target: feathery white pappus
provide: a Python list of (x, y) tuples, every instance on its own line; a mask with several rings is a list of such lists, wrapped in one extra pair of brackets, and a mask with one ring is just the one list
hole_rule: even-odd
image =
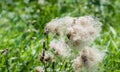
[(44, 72), (43, 68), (39, 66), (37, 66), (36, 68), (35, 66), (36, 72)]
[(86, 47), (81, 50), (83, 51), (81, 51), (79, 56), (74, 60), (73, 64), (73, 68), (74, 68), (76, 72), (78, 72), (84, 69), (89, 71), (90, 72), (95, 72), (93, 71), (97, 70), (98, 65), (103, 59), (105, 54), (103, 54), (105, 53), (95, 48), (92, 48)]
[(45, 61), (53, 62), (54, 61), (54, 57), (51, 52), (47, 51), (43, 51), (40, 55), (40, 61), (44, 62)]
[(96, 38), (97, 36), (98, 38), (100, 31), (101, 33), (101, 23), (96, 19), (95, 19), (91, 16), (84, 16), (82, 17), (77, 17), (79, 18), (75, 17), (77, 18), (69, 17), (59, 18), (59, 19), (57, 18), (52, 20), (48, 23), (47, 24), (44, 31), (46, 32), (44, 33), (50, 33), (48, 32), (57, 33), (55, 34), (61, 37), (62, 36), (67, 36), (69, 41), (68, 40), (68, 44), (72, 47), (73, 46), (75, 48), (82, 48), (82, 47), (90, 45), (92, 41), (93, 42)]
[(56, 55), (60, 55), (65, 57), (69, 57), (70, 56), (70, 52), (69, 49), (70, 49), (68, 45), (67, 45), (63, 39), (55, 40), (55, 39), (51, 41), (50, 44), (50, 48), (52, 48), (55, 52)]
[(72, 51), (69, 50), (73, 50), (73, 53), (76, 48), (78, 50), (80, 54), (79, 55), (75, 60), (74, 58), (73, 67), (74, 68), (76, 72), (87, 70), (87, 72), (97, 72), (94, 70), (97, 70), (98, 64), (102, 61), (104, 57), (104, 53), (96, 48), (91, 48), (89, 47), (94, 40), (98, 37), (101, 31), (101, 24), (102, 26), (101, 22), (100, 22), (96, 19), (91, 16), (84, 16), (80, 17), (71, 17), (57, 18), (52, 20), (46, 25), (44, 30), (45, 34), (48, 34), (49, 32), (54, 34), (58, 37), (56, 38), (54, 38), (50, 43), (50, 48), (54, 49), (56, 54), (66, 57), (72, 57)]

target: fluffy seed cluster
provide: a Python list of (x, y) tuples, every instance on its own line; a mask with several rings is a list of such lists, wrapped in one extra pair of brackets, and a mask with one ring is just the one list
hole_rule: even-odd
[(52, 54), (48, 51), (43, 50), (43, 51), (40, 55), (40, 61), (43, 62), (47, 61), (52, 62), (54, 61), (54, 58)]
[(9, 53), (9, 49), (7, 48), (3, 50), (0, 50), (0, 53), (4, 55), (7, 55)]
[(58, 19), (58, 18), (52, 20), (48, 23), (47, 24), (44, 31), (46, 33), (53, 32), (51, 33), (56, 33), (56, 34), (61, 36), (65, 33), (66, 27), (70, 26), (72, 24), (73, 20), (73, 18), (71, 17), (64, 17), (66, 18), (62, 18)]
[(57, 18), (52, 20), (48, 23), (47, 24), (45, 27), (44, 33), (46, 34), (51, 33), (56, 36), (58, 37), (56, 38), (54, 38), (50, 43), (50, 48), (54, 50), (55, 52), (55, 54), (67, 57), (72, 55), (70, 50), (72, 49), (72, 50), (76, 49), (81, 52), (80, 53), (79, 56), (75, 59), (73, 63), (73, 68), (76, 70), (74, 71), (78, 71), (78, 72), (85, 68), (86, 68), (90, 71), (89, 69), (91, 69), (95, 67), (95, 64), (97, 68), (98, 63), (101, 62), (104, 56), (104, 54), (102, 52), (95, 48), (89, 48), (89, 47), (94, 40), (98, 37), (101, 31), (101, 22), (100, 22), (96, 19), (91, 16), (84, 16), (82, 17), (71, 17)]
[(39, 66), (37, 66), (36, 68), (35, 66), (36, 72), (44, 72), (43, 68)]
[(47, 24), (45, 28), (45, 33), (49, 33), (50, 32), (54, 33), (59, 36), (61, 37), (62, 36), (66, 36), (68, 38), (68, 42), (67, 42), (70, 46), (71, 47), (78, 48), (82, 48), (87, 45), (90, 45), (92, 41), (94, 41), (99, 34), (101, 30), (101, 23), (92, 17), (90, 16), (86, 16), (77, 18), (70, 17), (66, 17), (58, 19), (59, 18), (54, 19), (48, 23)]
[(73, 65), (74, 68), (76, 72), (82, 71), (84, 68), (88, 70), (90, 72), (95, 72), (93, 71), (97, 70), (98, 62), (99, 64), (102, 60), (104, 56), (104, 53), (103, 52), (98, 50), (99, 49), (86, 47), (84, 48), (83, 48), (78, 57), (74, 60)]
[(57, 40), (55, 39), (51, 41), (50, 46), (55, 52), (56, 55), (61, 55), (67, 57), (71, 56), (70, 55), (70, 50), (68, 49), (70, 49), (68, 45), (67, 45), (63, 39)]

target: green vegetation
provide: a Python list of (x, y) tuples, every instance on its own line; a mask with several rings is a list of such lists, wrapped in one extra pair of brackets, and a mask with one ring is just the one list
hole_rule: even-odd
[[(76, 17), (88, 15), (93, 15), (99, 18), (103, 25), (102, 24), (102, 29), (101, 36), (96, 40), (94, 44), (99, 45), (101, 48), (106, 50), (106, 55), (104, 60), (101, 64), (101, 70), (104, 72), (120, 72), (120, 28), (120, 4), (120, 0), (45, 0), (45, 4), (41, 4), (36, 0), (0, 0), (0, 52), (1, 50), (0, 57), (0, 72), (35, 72), (35, 67), (38, 66), (43, 66), (43, 65), (39, 60), (38, 55), (39, 57), (39, 53), (41, 53), (43, 48), (42, 45), (42, 41), (44, 37), (43, 34), (43, 30), (46, 23), (53, 19), (57, 17), (63, 17), (68, 15), (71, 16)], [(58, 61), (55, 65), (55, 72), (64, 72), (62, 71), (69, 72), (74, 72), (70, 62), (66, 66), (65, 62), (58, 59)], [(50, 70), (50, 72), (53, 72), (51, 67), (53, 66), (49, 63), (47, 63), (48, 67), (47, 70)], [(61, 71), (56, 71), (56, 70), (60, 70)]]

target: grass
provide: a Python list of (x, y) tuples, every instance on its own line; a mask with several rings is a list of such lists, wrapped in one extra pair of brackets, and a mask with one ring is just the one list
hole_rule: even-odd
[[(77, 17), (87, 15), (93, 15), (99, 18), (102, 23), (103, 23), (102, 28), (101, 36), (96, 40), (94, 44), (98, 45), (103, 49), (107, 50), (106, 52), (106, 56), (104, 60), (101, 64), (101, 70), (104, 72), (120, 72), (120, 28), (120, 17), (120, 4), (119, 6), (120, 0), (109, 0), (105, 2), (100, 2), (103, 0), (60, 0), (60, 3), (56, 0), (46, 0), (46, 3), (42, 5), (37, 2), (37, 0), (1, 0), (0, 3), (0, 50), (5, 50), (5, 52), (4, 53), (0, 53), (0, 72), (35, 72), (35, 67), (38, 66), (43, 66), (43, 64), (39, 61), (38, 56), (42, 51), (42, 41), (44, 37), (43, 32), (44, 27), (46, 23), (50, 21), (52, 19), (58, 17), (63, 17), (67, 15), (73, 16)], [(74, 72), (73, 68), (72, 70), (71, 62), (57, 59), (59, 60), (55, 63), (55, 72), (57, 71), (62, 72), (64, 71), (69, 72)], [(48, 65), (47, 72), (52, 72), (52, 67), (50, 63), (45, 64)]]

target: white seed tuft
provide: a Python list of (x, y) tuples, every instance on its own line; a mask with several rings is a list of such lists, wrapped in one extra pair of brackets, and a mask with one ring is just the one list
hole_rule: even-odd
[(39, 66), (37, 66), (36, 68), (35, 66), (36, 72), (44, 72), (43, 68)]
[(103, 60), (104, 54), (104, 53), (95, 48), (92, 48), (86, 47), (84, 48), (83, 48), (79, 56), (75, 59), (73, 63), (73, 67), (76, 71), (80, 71), (84, 69), (82, 68), (84, 68), (89, 71), (92, 72), (95, 70), (97, 70), (98, 64)]
[(78, 49), (85, 47), (83, 46), (88, 46), (98, 37), (100, 32), (101, 32), (101, 23), (92, 17), (90, 16), (86, 16), (77, 18), (70, 17), (66, 17), (58, 19), (59, 18), (54, 19), (48, 23), (47, 24), (45, 28), (45, 32), (47, 33), (52, 32), (52, 33), (56, 33), (56, 35), (60, 36), (60, 38), (64, 36), (67, 37), (68, 37), (68, 39), (67, 44), (71, 46), (69, 47), (80, 48)]
[(63, 39), (57, 40), (53, 39), (55, 40), (52, 40), (50, 44), (50, 48), (52, 48), (55, 52), (56, 55), (60, 55), (65, 57), (69, 57), (70, 55), (69, 49), (70, 49), (68, 45), (67, 45)]

